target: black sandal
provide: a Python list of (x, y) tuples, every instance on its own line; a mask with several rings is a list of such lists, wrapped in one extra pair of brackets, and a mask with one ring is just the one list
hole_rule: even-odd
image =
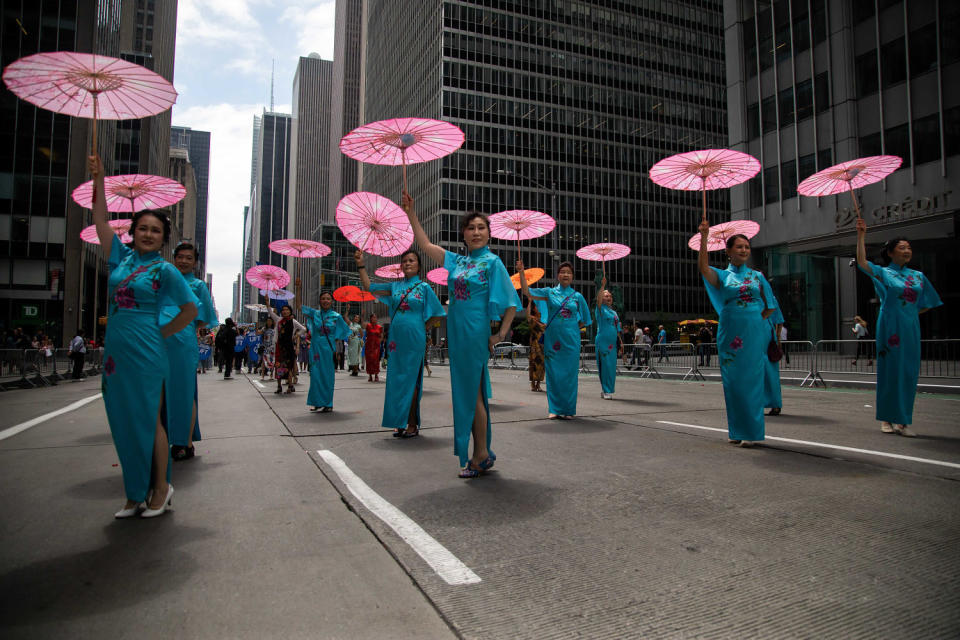
[(405, 430), (403, 429), (395, 429), (391, 437), (398, 438), (404, 437)]
[(319, 409), (319, 412), (324, 413), (332, 412), (333, 408), (329, 406), (326, 406)]

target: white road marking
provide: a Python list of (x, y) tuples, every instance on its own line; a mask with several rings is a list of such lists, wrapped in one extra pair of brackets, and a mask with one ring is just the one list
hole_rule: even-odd
[[(765, 439), (797, 444), (833, 449), (837, 450), (898, 459), (928, 464), (960, 469), (960, 464), (937, 460), (884, 452), (849, 447), (824, 443), (771, 436), (767, 435)], [(726, 433), (727, 429), (716, 428), (668, 421), (656, 421), (659, 423)]]
[(40, 416), (10, 428), (0, 431), (0, 440), (4, 440), (41, 423), (79, 408), (102, 397), (101, 393), (94, 395), (75, 402), (60, 409)]
[(261, 389), (265, 389), (266, 388), (261, 382), (257, 380), (253, 380), (254, 384), (261, 388)]
[(392, 529), (431, 566), (436, 573), (449, 584), (454, 585), (475, 584), (481, 582), (481, 578), (432, 537), (415, 522), (375, 492), (361, 479), (335, 454), (328, 450), (317, 450), (318, 454), (334, 471), (351, 492), (363, 505)]

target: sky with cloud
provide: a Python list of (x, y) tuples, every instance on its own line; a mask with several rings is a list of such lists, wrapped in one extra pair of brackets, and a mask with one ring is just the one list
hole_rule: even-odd
[(214, 275), (214, 294), (221, 320), (231, 313), (232, 283), (241, 269), (243, 209), (249, 202), (253, 118), (270, 105), (271, 62), (274, 66), (274, 111), (289, 112), (292, 99), (292, 82), (298, 59), (313, 52), (328, 60), (333, 58), (335, 0), (179, 0), (174, 84), (179, 94), (173, 113), (173, 124), (211, 132), (206, 263), (208, 272)]

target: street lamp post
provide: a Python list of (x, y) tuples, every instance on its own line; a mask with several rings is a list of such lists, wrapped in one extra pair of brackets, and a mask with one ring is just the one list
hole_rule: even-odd
[(551, 209), (550, 214), (553, 215), (557, 223), (553, 232), (553, 249), (549, 250), (549, 254), (555, 260), (559, 260), (558, 244), (559, 220), (557, 214), (557, 201), (558, 193), (555, 179), (552, 180), (552, 187), (548, 187), (540, 182), (522, 174), (517, 173), (511, 170), (501, 169), (497, 169), (496, 173), (500, 175), (506, 175), (515, 176), (523, 179), (535, 186), (541, 189), (550, 191), (551, 203)]

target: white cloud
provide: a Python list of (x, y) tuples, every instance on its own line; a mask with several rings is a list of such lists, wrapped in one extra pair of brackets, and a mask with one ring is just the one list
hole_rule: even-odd
[(296, 44), (298, 48), (297, 56), (306, 56), (312, 52), (317, 52), (323, 59), (332, 60), (334, 53), (335, 13), (335, 0), (320, 0), (312, 2), (299, 2), (283, 11), (279, 20), (296, 30)]
[(262, 72), (262, 60), (271, 56), (271, 48), (263, 30), (263, 24), (251, 15), (247, 2), (240, 0), (206, 0), (202, 3), (195, 0), (182, 0), (178, 6), (177, 41), (178, 59), (185, 59), (194, 56), (203, 57), (212, 52), (226, 59), (226, 68), (253, 74)]

